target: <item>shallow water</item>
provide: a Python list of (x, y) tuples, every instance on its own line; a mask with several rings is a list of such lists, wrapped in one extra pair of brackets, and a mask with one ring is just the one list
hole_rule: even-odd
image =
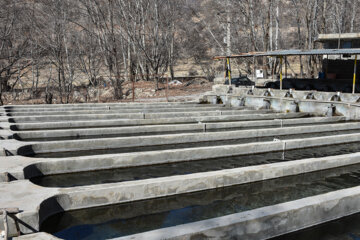
[(277, 163), (275, 162), (288, 161), (309, 158), (316, 158), (358, 152), (360, 151), (360, 142), (345, 144), (313, 148), (308, 148), (286, 151), (284, 155), (283, 152), (271, 152), (260, 154), (247, 155), (241, 156), (222, 158), (193, 161), (182, 162), (170, 164), (154, 165), (139, 167), (95, 171), (45, 176), (31, 179), (32, 182), (39, 185), (49, 187), (69, 187), (87, 185), (109, 183), (144, 179), (177, 175), (192, 174), (190, 173), (213, 171), (225, 169), (229, 169), (255, 165)]
[(66, 239), (102, 239), (118, 237), (148, 231), (217, 217), (241, 212), (253, 209), (285, 202), (346, 188), (354, 187), (360, 185), (360, 164), (341, 168), (271, 180), (206, 191), (130, 203), (73, 211), (57, 214), (47, 219), (41, 226), (40, 230), (55, 234), (55, 236)]
[(242, 144), (256, 142), (272, 141), (275, 138), (283, 140), (290, 139), (310, 138), (314, 137), (329, 136), (344, 134), (360, 133), (360, 129), (358, 130), (335, 131), (316, 133), (311, 133), (291, 135), (263, 137), (255, 138), (238, 139), (217, 141), (199, 142), (193, 142), (173, 144), (163, 145), (141, 146), (121, 148), (107, 149), (81, 150), (83, 151), (56, 152), (42, 153), (36, 154), (28, 154), (27, 156), (38, 158), (52, 158), (75, 157), (108, 154), (126, 153), (133, 152), (153, 151), (179, 149), (184, 148), (207, 147), (211, 146), (230, 145)]
[(360, 240), (360, 214), (356, 214), (351, 216), (347, 217), (317, 226), (300, 231), (275, 238), (270, 240)]

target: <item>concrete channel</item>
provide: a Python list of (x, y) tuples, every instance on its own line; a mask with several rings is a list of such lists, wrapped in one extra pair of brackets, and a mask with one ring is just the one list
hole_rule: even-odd
[[(85, 151), (93, 151), (95, 156), (95, 150), (102, 150), (101, 153), (106, 153), (117, 152), (113, 149), (120, 149), (121, 152), (134, 151), (142, 151), (148, 147), (153, 150), (182, 148), (184, 143), (189, 147), (195, 147), (201, 145), (204, 141), (206, 145), (213, 145), (212, 142), (219, 145), (243, 142), (243, 138), (247, 140), (244, 142), (252, 142), (251, 138), (276, 137), (315, 133), (322, 134), (320, 133), (328, 132), (335, 135), (335, 130), (342, 134), (342, 131), (360, 132), (360, 123), (345, 123), (341, 124), (331, 124), (311, 126), (281, 128), (279, 129), (267, 129), (247, 130), (200, 133), (187, 133), (166, 135), (144, 136), (129, 137), (99, 138), (94, 139), (44, 142), (39, 142), (25, 143), (20, 147), (16, 149), (7, 148), (6, 151), (14, 155), (35, 156), (50, 156), (45, 153), (57, 153), (59, 157), (63, 157), (62, 152), (73, 152), (76, 157), (76, 152)], [(170, 147), (166, 145), (171, 145)]]
[(91, 120), (83, 121), (49, 122), (37, 123), (33, 122), (27, 123), (14, 123), (7, 121), (7, 123), (5, 118), (2, 120), (6, 122), (0, 122), (0, 127), (4, 129), (19, 130), (35, 130), (46, 129), (81, 128), (106, 127), (121, 126), (135, 126), (150, 125), (173, 124), (212, 122), (227, 122), (242, 121), (263, 120), (286, 119), (297, 117), (306, 117), (310, 115), (306, 113), (292, 113), (288, 114), (284, 113), (260, 114), (231, 115), (225, 116), (220, 116), (221, 112), (215, 112), (216, 116), (190, 117), (177, 117), (169, 118), (147, 119), (133, 119), (130, 122), (128, 119), (110, 120)]
[[(0, 140), (2, 149), (0, 159), (0, 192), (0, 208), (20, 209), (7, 218), (8, 233), (16, 239), (80, 239), (84, 238), (105, 239), (191, 239), (197, 238), (234, 239), (268, 239), (301, 230), (360, 212), (360, 129), (358, 95), (346, 95), (332, 99), (336, 93), (311, 93), (293, 92), (289, 94), (283, 91), (234, 88), (230, 91), (229, 86), (214, 86), (213, 91), (206, 94), (200, 99), (200, 103), (135, 103), (5, 106), (0, 109)], [(0, 219), (0, 231), (4, 230), (4, 221)], [(107, 225), (110, 221), (114, 223), (110, 231)], [(83, 232), (75, 237), (72, 233)]]
[(160, 135), (172, 133), (174, 134), (178, 133), (193, 132), (209, 132), (226, 130), (254, 129), (258, 128), (287, 127), (299, 125), (316, 125), (328, 123), (341, 123), (345, 121), (345, 117), (335, 117), (329, 118), (316, 117), (312, 118), (288, 119), (281, 119), (257, 121), (249, 121), (227, 122), (211, 123), (179, 124), (149, 125), (130, 127), (123, 127), (91, 128), (83, 129), (79, 128), (54, 130), (39, 130), (17, 131), (7, 132), (3, 131), (2, 137), (7, 138), (14, 138), (21, 141), (48, 141), (66, 138), (70, 140), (74, 139), (119, 136), (154, 135), (158, 134)]

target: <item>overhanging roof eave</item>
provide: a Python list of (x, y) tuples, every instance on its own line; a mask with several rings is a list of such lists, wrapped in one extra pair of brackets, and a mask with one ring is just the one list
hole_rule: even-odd
[(215, 59), (238, 58), (260, 57), (270, 57), (291, 56), (301, 56), (322, 55), (344, 55), (342, 54), (351, 55), (360, 55), (360, 48), (356, 48), (358, 49), (324, 49), (302, 50), (283, 50), (264, 52), (254, 52), (244, 53), (236, 55), (226, 56), (217, 56), (213, 58)]

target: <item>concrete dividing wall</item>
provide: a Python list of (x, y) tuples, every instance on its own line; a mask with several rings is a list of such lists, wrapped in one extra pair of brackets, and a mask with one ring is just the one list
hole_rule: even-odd
[[(7, 194), (0, 194), (0, 206), (20, 208), (21, 213), (17, 214), (20, 230), (25, 233), (38, 232), (40, 224), (48, 217), (59, 212), (164, 197), (262, 181), (356, 164), (360, 164), (360, 153), (275, 163), (270, 164), (149, 179), (66, 188), (48, 188), (37, 186), (26, 180), (3, 182), (9, 178), (28, 179), (36, 176), (87, 171), (164, 164), (269, 152), (348, 143), (360, 142), (360, 133), (345, 134), (320, 137), (240, 144), (120, 154), (112, 154), (52, 159), (31, 158), (19, 156), (4, 156), (10, 154), (22, 154), (28, 148), (39, 153), (125, 147), (135, 147), (252, 138), (267, 136), (323, 132), (360, 129), (359, 123), (340, 123), (321, 125), (284, 128), (200, 133), (129, 137), (70, 141), (38, 142), (23, 142), (12, 139), (1, 140), (2, 153), (4, 157), (0, 157), (0, 191)], [(326, 122), (328, 123), (356, 117), (358, 113), (357, 104), (334, 101), (332, 94), (315, 96), (324, 100), (308, 99), (309, 94), (291, 93), (292, 97), (282, 97), (283, 91), (261, 92), (255, 88), (251, 95), (248, 88), (244, 96), (241, 90), (233, 89), (230, 96), (227, 88), (221, 88), (224, 93), (205, 96), (212, 101), (220, 99), (226, 104), (222, 106), (186, 104), (154, 104), (145, 106), (152, 111), (146, 112), (145, 107), (137, 104), (75, 105), (45, 106), (26, 106), (6, 107), (2, 109), (1, 136), (13, 136), (15, 130), (66, 128), (85, 128), (81, 129), (54, 130), (19, 132), (30, 137), (36, 136), (40, 137), (52, 136), (66, 136), (77, 134), (102, 136), (101, 128), (111, 126), (134, 126), (143, 125), (139, 131), (132, 127), (106, 129), (106, 133), (157, 131), (159, 133), (165, 129), (180, 130), (192, 129), (203, 130), (232, 127), (267, 126)], [(360, 211), (360, 188), (354, 188), (264, 208), (213, 219), (127, 237), (137, 239), (154, 239), (163, 238), (186, 239), (203, 237), (264, 239)], [(142, 117), (144, 119), (97, 120), (102, 117), (120, 117), (116, 110), (121, 111), (122, 107), (129, 110), (120, 116)], [(328, 116), (343, 115), (343, 117), (291, 119), (324, 114)], [(12, 124), (8, 122), (9, 118), (6, 114), (19, 114), (11, 118), (16, 121), (41, 121)], [(357, 101), (354, 96), (340, 95), (341, 99)], [(16, 231), (15, 222), (10, 219), (10, 228), (13, 235)], [(228, 109), (231, 105), (236, 106), (234, 111)], [(170, 108), (179, 109), (171, 113)], [(180, 110), (191, 107), (191, 111)], [(165, 111), (154, 112), (157, 108)], [(250, 112), (246, 109), (259, 109)], [(3, 225), (0, 219), (0, 231)], [(64, 116), (59, 119), (56, 114)]]
[(230, 107), (211, 105), (212, 106), (201, 107), (197, 107), (179, 108), (175, 107), (171, 108), (159, 108), (137, 109), (122, 109), (120, 108), (116, 110), (110, 109), (99, 109), (77, 110), (72, 110), (56, 111), (56, 109), (51, 109), (51, 111), (39, 111), (35, 110), (31, 111), (10, 111), (5, 115), (10, 116), (43, 116), (60, 115), (58, 114), (65, 115), (90, 114), (112, 114), (123, 113), (121, 114), (130, 113), (148, 113), (171, 112), (196, 112), (215, 111), (219, 110), (220, 111), (227, 111), (231, 110), (235, 112), (237, 110), (242, 110), (246, 107), (240, 107), (235, 109)]
[[(0, 203), (5, 206), (12, 207), (18, 207), (24, 211), (16, 215), (26, 224), (20, 224), (20, 229), (24, 232), (29, 233), (38, 229), (41, 222), (47, 217), (60, 211), (64, 211), (105, 205), (140, 200), (193, 192), (259, 181), (311, 172), (360, 163), (360, 153), (314, 159), (308, 159), (257, 166), (185, 175), (117, 183), (58, 189), (56, 188), (43, 188), (32, 184), (28, 182), (19, 181), (10, 183), (0, 183), (0, 190), (8, 192), (8, 196), (0, 198)], [(27, 195), (17, 201), (13, 200), (20, 190)], [(0, 221), (0, 229), (2, 228), (1, 219)], [(346, 212), (341, 212), (341, 214), (349, 214)]]
[(268, 114), (250, 114), (238, 115), (216, 116), (190, 117), (158, 118), (160, 119), (132, 119), (130, 122), (128, 119), (112, 120), (73, 121), (59, 122), (30, 123), (15, 123), (17, 124), (1, 123), (0, 121), (0, 125), (3, 129), (20, 130), (28, 130), (51, 129), (76, 128), (97, 127), (122, 126), (156, 125), (169, 124), (193, 123), (206, 122), (226, 122), (241, 121), (262, 120), (285, 119), (298, 118), (312, 116), (307, 113), (270, 113)]
[(28, 234), (30, 235), (24, 235), (16, 237), (13, 237), (12, 240), (35, 240), (33, 239), (40, 240), (61, 240), (61, 239), (54, 236), (50, 234), (42, 232), (38, 232), (40, 233)]
[[(66, 141), (43, 142), (31, 145), (31, 149), (36, 153), (69, 151), (104, 149), (151, 146), (175, 144), (188, 143), (193, 143), (242, 139), (263, 137), (272, 136), (279, 136), (300, 134), (309, 133), (315, 133), (348, 130), (360, 130), (360, 123), (345, 123), (343, 124), (331, 124), (312, 126), (290, 127), (289, 128), (271, 129), (245, 130), (235, 131), (200, 133), (191, 133), (171, 135), (147, 136), (126, 137), (103, 139), (80, 140)], [(17, 152), (21, 154), (23, 150), (19, 149)]]
[(346, 116), (349, 119), (360, 119), (360, 94), (330, 93), (332, 92), (300, 91), (296, 91), (269, 89), (252, 89), (231, 87), (224, 85), (213, 85), (213, 91), (204, 95), (203, 100), (210, 103), (218, 103), (218, 99), (222, 99), (222, 103), (234, 106), (242, 106), (258, 108), (267, 108), (282, 112), (308, 112), (316, 114), (324, 114), (329, 116), (340, 115)]
[(231, 169), (209, 172), (189, 174), (182, 176), (176, 176), (125, 182), (118, 184), (113, 184), (95, 185), (91, 187), (76, 187), (63, 189), (62, 192), (67, 192), (71, 200), (71, 206), (63, 206), (65, 210), (83, 208), (91, 206), (91, 203), (83, 201), (84, 195), (96, 205), (113, 203), (118, 201), (125, 202), (186, 193), (236, 185), (260, 181), (311, 172), (359, 163), (360, 159), (360, 155), (356, 153), (342, 156), (309, 159), (286, 162), (272, 164)]
[[(22, 157), (17, 162), (9, 157), (4, 158), (2, 162), (6, 163), (9, 173), (13, 174), (22, 178), (29, 178), (41, 175), (45, 175), (94, 170), (117, 168), (143, 166), (149, 165), (170, 163), (227, 157), (261, 153), (267, 152), (300, 149), (308, 147), (313, 147), (356, 142), (360, 142), (360, 134), (348, 134), (342, 135), (312, 138), (306, 139), (299, 139), (269, 142), (251, 143), (247, 144), (231, 145), (208, 147), (167, 150), (147, 152), (99, 155), (80, 157), (60, 158), (51, 160), (38, 158), (38, 159)], [(15, 170), (11, 170), (10, 165)], [(0, 169), (0, 175), (3, 170)]]
[(126, 102), (124, 103), (89, 103), (67, 104), (44, 104), (22, 105), (8, 105), (2, 106), (6, 109), (12, 110), (27, 109), (55, 109), (59, 110), (63, 109), (84, 108), (106, 108), (111, 107), (132, 108), (150, 108), (154, 107), (156, 108), (163, 107), (184, 106), (182, 107), (195, 106), (207, 106), (205, 105), (199, 105), (198, 102), (171, 102), (137, 103), (139, 102), (131, 103)]
[(120, 238), (115, 238), (119, 240), (129, 240), (176, 239), (236, 239), (259, 240), (267, 239), (320, 224), (343, 217), (354, 214), (360, 211), (360, 187), (356, 187), (348, 189), (337, 191), (280, 204), (262, 208), (203, 221), (166, 228)]
[(6, 131), (1, 134), (2, 137), (6, 139), (15, 135), (22, 140), (38, 138), (36, 139), (46, 138), (69, 137), (98, 136), (105, 136), (115, 134), (143, 134), (156, 133), (179, 132), (194, 131), (205, 132), (219, 129), (236, 129), (241, 128), (245, 129), (255, 127), (284, 127), (293, 125), (318, 124), (333, 123), (345, 121), (345, 117), (312, 117), (314, 118), (290, 119), (278, 119), (274, 120), (252, 121), (227, 122), (219, 123), (176, 124), (170, 125), (160, 125), (128, 127), (91, 128), (89, 129), (71, 129), (55, 130), (21, 131)]
[(251, 89), (244, 87), (236, 87), (232, 86), (231, 92), (228, 85), (214, 85), (212, 90), (211, 94), (242, 96), (248, 95), (259, 96), (263, 96), (281, 98), (292, 98), (301, 100), (310, 99), (320, 101), (333, 101), (336, 97), (337, 101), (348, 103), (356, 103), (360, 98), (360, 94), (343, 93), (333, 92), (320, 92), (311, 90), (307, 91), (293, 90), (283, 90), (275, 89), (257, 88)]
[(67, 115), (59, 115), (37, 116), (17, 116), (8, 118), (10, 122), (22, 123), (25, 122), (45, 122), (68, 121), (76, 121), (95, 120), (118, 119), (150, 119), (167, 118), (190, 117), (215, 116), (238, 115), (249, 114), (253, 114), (257, 113), (262, 114), (273, 112), (272, 110), (264, 110), (250, 111), (242, 110), (244, 111), (228, 110), (216, 111), (196, 112), (179, 112), (157, 113), (137, 113), (115, 114), (89, 114)]

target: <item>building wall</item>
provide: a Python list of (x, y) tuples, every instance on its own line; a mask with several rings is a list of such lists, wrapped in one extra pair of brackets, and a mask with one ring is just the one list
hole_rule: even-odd
[[(342, 60), (338, 59), (336, 60), (328, 59), (324, 59), (323, 62), (323, 72), (326, 73), (327, 71), (328, 75), (327, 78), (331, 78), (330, 75), (332, 74), (336, 74), (336, 79), (353, 79), (354, 67), (354, 60)], [(360, 68), (357, 68), (357, 74), (359, 77), (360, 72)]]

